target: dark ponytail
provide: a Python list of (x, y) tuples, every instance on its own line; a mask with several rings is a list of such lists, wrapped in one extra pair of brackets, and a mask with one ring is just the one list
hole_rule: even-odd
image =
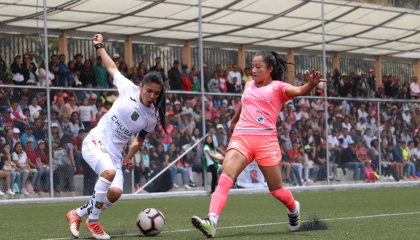
[(159, 115), (160, 122), (165, 133), (167, 133), (167, 132), (165, 124), (165, 119), (166, 99), (166, 94), (164, 86), (164, 81), (166, 78), (162, 72), (158, 71), (152, 71), (145, 75), (142, 81), (142, 88), (145, 84), (150, 83), (155, 83), (161, 86), (162, 90), (160, 94), (153, 104), (155, 108)]
[(287, 70), (287, 62), (281, 58), (279, 54), (273, 51), (261, 51), (256, 53), (254, 57), (258, 56), (262, 56), (264, 61), (267, 65), (267, 68), (272, 67), (273, 67), (273, 71), (271, 72), (271, 76), (272, 80), (282, 80)]

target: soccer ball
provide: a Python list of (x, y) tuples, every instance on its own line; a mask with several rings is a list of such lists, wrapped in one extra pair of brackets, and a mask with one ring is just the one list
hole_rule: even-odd
[(159, 234), (163, 229), (165, 225), (165, 218), (163, 214), (158, 210), (154, 208), (148, 208), (142, 211), (141, 211), (137, 218), (137, 227), (139, 228), (140, 232), (147, 236), (155, 236)]

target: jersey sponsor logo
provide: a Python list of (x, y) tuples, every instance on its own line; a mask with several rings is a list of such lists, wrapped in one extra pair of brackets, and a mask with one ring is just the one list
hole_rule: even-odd
[(117, 125), (117, 129), (115, 129), (115, 132), (120, 136), (124, 138), (127, 138), (132, 136), (132, 134), (118, 119), (114, 114), (111, 118), (112, 121)]
[(135, 99), (131, 97), (130, 96), (130, 100), (131, 100), (136, 103), (137, 103), (136, 99)]
[(108, 153), (106, 149), (104, 147), (100, 147), (100, 150), (104, 153)]
[(131, 116), (131, 118), (133, 121), (137, 121), (139, 117), (139, 112), (138, 114), (135, 110)]
[(249, 94), (248, 93), (243, 95), (244, 98), (248, 98), (254, 100), (265, 101), (263, 102), (271, 103), (271, 99), (267, 98), (257, 95)]
[(262, 123), (264, 122), (264, 118), (263, 117), (259, 117), (257, 120), (257, 122)]
[(274, 91), (273, 90), (273, 86), (271, 85), (267, 87), (266, 91), (271, 92), (273, 93)]
[(256, 113), (260, 114), (269, 115), (271, 115), (267, 112), (262, 110), (256, 110)]

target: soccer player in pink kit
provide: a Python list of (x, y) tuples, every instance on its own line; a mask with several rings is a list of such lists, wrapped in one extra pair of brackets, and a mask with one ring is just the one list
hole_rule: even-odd
[(266, 179), (271, 194), (287, 207), (289, 219), (289, 231), (299, 231), (300, 223), (300, 206), (289, 190), (283, 187), (281, 168), (278, 166), (281, 162), (281, 152), (277, 137), (276, 122), (282, 107), (284, 103), (298, 96), (305, 96), (321, 82), (326, 82), (319, 73), (312, 70), (312, 74), (306, 70), (308, 83), (300, 87), (296, 87), (280, 81), (286, 70), (286, 63), (276, 52), (262, 51), (255, 54), (252, 64), (253, 81), (248, 82), (243, 93), (240, 107), (231, 121), (230, 131), (232, 135), (227, 151), (218, 185), (212, 196), (208, 218), (202, 219), (196, 216), (192, 216), (192, 224), (210, 238), (215, 237), (218, 219), (226, 203), (229, 191), (234, 181), (247, 165), (255, 159)]

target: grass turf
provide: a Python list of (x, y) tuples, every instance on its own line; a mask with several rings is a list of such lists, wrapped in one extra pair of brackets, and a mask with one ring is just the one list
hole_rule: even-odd
[[(301, 202), (302, 220), (307, 220), (316, 216), (321, 219), (332, 219), (325, 221), (330, 229), (322, 231), (309, 231), (292, 233), (288, 232), (286, 223), (288, 220), (285, 207), (269, 194), (259, 195), (230, 196), (218, 224), (217, 238), (224, 239), (369, 239), (416, 239), (418, 235), (418, 219), (420, 214), (398, 215), (367, 218), (352, 218), (352, 217), (419, 212), (418, 202), (420, 198), (420, 191), (415, 188), (395, 188), (389, 189), (294, 193), (295, 198)], [(192, 228), (189, 218), (193, 215), (205, 217), (209, 206), (210, 197), (196, 197), (194, 198), (182, 198), (121, 201), (101, 214), (101, 223), (105, 231), (117, 239), (135, 239), (139, 237), (135, 221), (139, 212), (148, 207), (153, 207), (162, 211), (166, 218), (165, 231), (155, 238), (178, 239), (205, 239), (201, 232)], [(82, 203), (64, 203), (58, 204), (10, 205), (0, 207), (1, 222), (0, 227), (0, 239), (36, 239), (71, 238), (65, 216), (70, 209), (80, 206)], [(87, 238), (91, 236), (82, 223), (80, 238)], [(238, 227), (236, 226), (266, 224), (257, 226)], [(334, 218), (348, 218), (339, 220)]]

